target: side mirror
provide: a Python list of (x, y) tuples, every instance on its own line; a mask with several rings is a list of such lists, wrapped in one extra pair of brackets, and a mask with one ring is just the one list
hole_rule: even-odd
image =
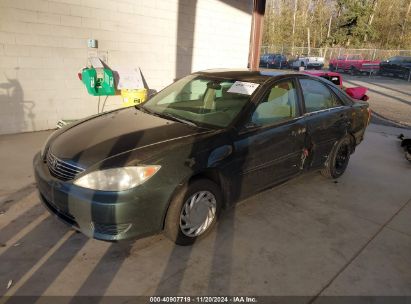
[(253, 129), (259, 127), (260, 127), (260, 125), (254, 122), (251, 121), (249, 122), (244, 125), (244, 129), (247, 130)]

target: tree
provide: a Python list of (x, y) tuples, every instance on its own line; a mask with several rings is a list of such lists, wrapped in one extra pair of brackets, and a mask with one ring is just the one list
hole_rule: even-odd
[(406, 49), (411, 48), (411, 29), (409, 17), (411, 10), (411, 0), (268, 0), (264, 27), (263, 44), (268, 45), (281, 45), (294, 47), (308, 46), (307, 35), (310, 31), (310, 47), (336, 47), (379, 48), (401, 48)]

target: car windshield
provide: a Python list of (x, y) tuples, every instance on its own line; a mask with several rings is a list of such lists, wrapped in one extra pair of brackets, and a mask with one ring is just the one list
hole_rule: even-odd
[(173, 120), (202, 127), (223, 128), (229, 126), (234, 119), (241, 111), (250, 99), (250, 95), (235, 93), (231, 92), (230, 88), (235, 84), (235, 80), (209, 78), (204, 76), (194, 75), (189, 75), (167, 87), (156, 95), (140, 106), (144, 110), (156, 115)]

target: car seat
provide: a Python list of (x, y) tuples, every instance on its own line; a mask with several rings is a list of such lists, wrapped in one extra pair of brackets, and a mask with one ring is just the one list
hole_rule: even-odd
[(291, 117), (291, 108), (289, 100), (289, 91), (286, 89), (278, 87), (274, 87), (270, 92), (266, 102), (261, 103), (257, 108), (253, 115), (253, 121), (261, 123), (268, 123), (287, 118)]

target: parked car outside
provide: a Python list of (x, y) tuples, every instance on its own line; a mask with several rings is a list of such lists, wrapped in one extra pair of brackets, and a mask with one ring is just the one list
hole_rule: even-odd
[(206, 235), (215, 224), (222, 210), (234, 205), (237, 201), (308, 171), (320, 170), (325, 177), (339, 178), (346, 170), (351, 154), (362, 140), (370, 115), (367, 102), (355, 102), (338, 87), (323, 78), (290, 72), (263, 72), (244, 70), (209, 70), (188, 75), (169, 86), (142, 104), (93, 116), (64, 127), (54, 132), (34, 159), (35, 176), (42, 203), (58, 218), (90, 237), (102, 240), (111, 241), (145, 236), (163, 231), (165, 235), (178, 244), (187, 245)]
[(260, 62), (259, 66), (261, 67), (270, 68), (277, 68), (281, 69), (284, 68), (288, 68), (289, 66), (286, 55), (281, 54), (265, 54), (260, 57)]
[(396, 57), (392, 57), (387, 60), (380, 63), (380, 67), (379, 74), (381, 75), (385, 75), (404, 78), (407, 79), (411, 78), (410, 77), (411, 67), (411, 57), (399, 56), (394, 56)]
[(372, 73), (378, 71), (380, 66), (380, 61), (376, 61), (366, 60), (360, 55), (353, 55), (349, 54), (345, 55), (339, 57), (335, 59), (330, 60), (329, 65), (329, 71), (337, 71), (341, 70), (341, 71), (349, 73), (352, 75), (364, 73)]
[(300, 69), (298, 68), (303, 67), (306, 69), (314, 69), (319, 70), (323, 68), (324, 64), (324, 57), (310, 56), (298, 56), (290, 63), (290, 67), (293, 69)]
[(343, 79), (342, 75), (336, 72), (322, 71), (305, 71), (304, 73), (314, 76), (320, 77), (328, 80), (338, 86), (350, 96), (354, 99), (366, 101), (370, 100), (368, 99), (370, 98), (366, 95), (367, 89), (367, 88), (359, 86), (357, 87), (352, 87), (348, 88), (344, 87), (343, 83)]

